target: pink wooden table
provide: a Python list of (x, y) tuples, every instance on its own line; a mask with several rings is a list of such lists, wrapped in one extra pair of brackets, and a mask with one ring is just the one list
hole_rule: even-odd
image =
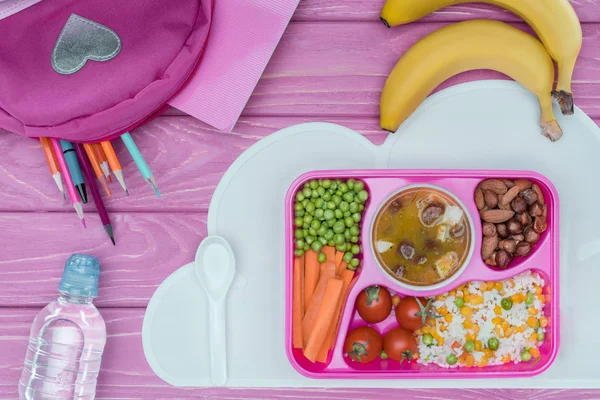
[[(519, 399), (600, 398), (600, 391), (518, 390), (330, 390), (175, 389), (166, 384), (153, 374), (143, 355), (140, 332), (145, 307), (154, 290), (174, 270), (192, 260), (198, 245), (206, 233), (206, 212), (213, 191), (224, 171), (240, 153), (261, 138), (288, 125), (310, 121), (328, 121), (342, 124), (358, 131), (379, 144), (385, 136), (378, 128), (378, 100), (385, 77), (401, 54), (420, 37), (452, 21), (476, 18), (502, 19), (528, 29), (512, 15), (494, 8), (481, 6), (451, 7), (420, 22), (396, 29), (386, 29), (377, 19), (382, 0), (303, 0), (233, 133), (224, 134), (174, 110), (132, 133), (155, 174), (163, 196), (157, 199), (139, 174), (123, 146), (116, 144), (132, 196), (124, 197), (114, 185), (114, 197), (107, 202), (117, 237), (116, 249), (109, 243), (92, 208), (87, 207), (88, 230), (83, 232), (69, 205), (61, 200), (49, 173), (38, 142), (8, 134), (0, 134), (0, 348), (0, 398), (14, 398), (27, 343), (29, 328), (35, 314), (57, 295), (57, 287), (64, 262), (72, 252), (85, 252), (99, 257), (102, 264), (100, 297), (96, 300), (107, 323), (108, 337), (98, 388), (98, 398), (250, 398), (273, 399), (299, 397), (353, 399), (372, 397), (383, 398), (422, 399), (460, 398)], [(576, 70), (573, 88), (577, 104), (599, 123), (600, 115), (600, 0), (571, 0), (583, 23), (584, 45)], [(464, 81), (502, 76), (489, 72), (475, 72), (461, 75), (446, 83), (444, 87)]]

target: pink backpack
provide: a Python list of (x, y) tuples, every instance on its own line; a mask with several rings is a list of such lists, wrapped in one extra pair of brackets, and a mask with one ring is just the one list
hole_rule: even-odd
[(208, 36), (211, 23), (213, 4), (212, 0), (179, 0), (166, 2), (162, 0), (45, 0), (1, 21), (0, 23), (0, 128), (29, 137), (53, 137), (76, 142), (95, 142), (112, 138), (139, 126), (164, 110), (167, 101), (181, 89), (200, 61)]

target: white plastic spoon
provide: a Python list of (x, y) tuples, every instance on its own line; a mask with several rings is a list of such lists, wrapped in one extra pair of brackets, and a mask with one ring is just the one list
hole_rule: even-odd
[(202, 241), (196, 253), (195, 264), (196, 275), (209, 300), (209, 352), (211, 375), (211, 379), (214, 385), (223, 386), (227, 380), (226, 320), (226, 296), (234, 278), (236, 266), (233, 252), (229, 244), (224, 238), (217, 236), (209, 236)]

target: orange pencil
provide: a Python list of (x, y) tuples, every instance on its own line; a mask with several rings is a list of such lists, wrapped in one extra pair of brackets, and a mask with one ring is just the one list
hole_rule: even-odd
[(112, 182), (112, 180), (107, 159), (102, 147), (99, 143), (96, 143), (91, 145), (94, 150), (101, 169), (108, 182)]
[(124, 179), (121, 166), (112, 145), (109, 141), (100, 142), (109, 164), (112, 170), (123, 189), (127, 195), (129, 195)]
[(63, 186), (61, 172), (49, 138), (44, 137), (40, 137), (41, 145), (48, 165), (53, 178), (59, 190), (62, 194), (65, 199), (66, 198)]
[(88, 158), (91, 164), (95, 174), (97, 178), (101, 183), (109, 198), (111, 194), (107, 184), (106, 179), (101, 169), (100, 164), (96, 156), (93, 146), (90, 144), (84, 143), (83, 145)]

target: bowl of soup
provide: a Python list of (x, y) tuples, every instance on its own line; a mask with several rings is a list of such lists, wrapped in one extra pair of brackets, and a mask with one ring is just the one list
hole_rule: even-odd
[(378, 209), (372, 224), (372, 249), (377, 263), (391, 281), (400, 286), (415, 290), (429, 290), (441, 287), (453, 281), (466, 269), (474, 248), (473, 234), (474, 230), (473, 222), (463, 203), (454, 195), (442, 187), (426, 184), (419, 184), (404, 187), (387, 198)]

